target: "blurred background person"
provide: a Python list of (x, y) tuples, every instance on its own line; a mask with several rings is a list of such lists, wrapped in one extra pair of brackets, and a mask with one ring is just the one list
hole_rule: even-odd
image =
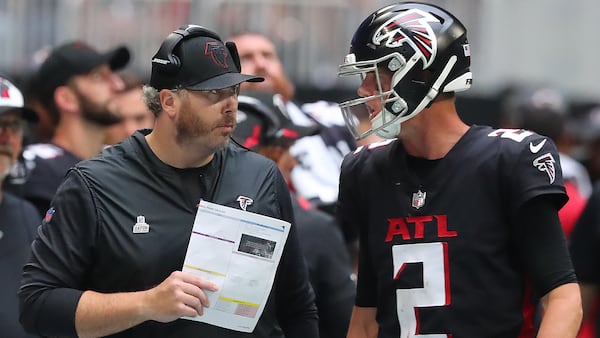
[(528, 88), (514, 88), (513, 93), (506, 96), (504, 104), (503, 128), (520, 128), (533, 131), (541, 135), (549, 137), (555, 144), (559, 152), (560, 160), (565, 188), (570, 200), (559, 210), (559, 216), (566, 236), (568, 237), (581, 213), (592, 190), (592, 183), (586, 167), (578, 160), (570, 155), (574, 153), (577, 144), (573, 119), (570, 115), (568, 99), (559, 90), (549, 87), (532, 87)]
[(574, 227), (570, 240), (570, 246), (573, 263), (580, 284), (584, 316), (584, 320), (578, 338), (591, 338), (600, 336), (598, 328), (600, 324), (600, 295), (598, 291), (600, 287), (600, 275), (598, 274), (600, 265), (600, 213), (598, 212), (600, 203), (600, 104), (594, 102), (581, 106), (575, 112), (577, 136), (580, 147), (579, 155), (590, 175), (591, 179), (594, 183), (594, 189), (581, 216)]
[(143, 129), (150, 129), (154, 127), (155, 117), (147, 107), (143, 99), (142, 92), (143, 83), (137, 77), (128, 73), (120, 74), (125, 86), (123, 92), (118, 93), (110, 102), (108, 108), (116, 115), (120, 117), (121, 121), (106, 128), (106, 135), (105, 144), (110, 145), (115, 144), (132, 135), (135, 131)]
[(50, 143), (36, 143), (27, 146), (23, 153), (26, 168), (25, 177), (18, 177), (4, 184), (6, 189), (24, 197), (36, 206), (41, 216), (44, 215), (57, 188), (69, 168), (81, 160), (90, 158), (100, 152), (104, 144), (105, 130), (109, 126), (120, 122), (120, 118), (108, 109), (108, 103), (124, 86), (122, 80), (113, 72), (126, 66), (130, 59), (130, 52), (124, 45), (102, 54), (92, 47), (81, 41), (72, 41), (59, 46), (52, 50), (39, 68), (32, 83), (36, 85), (37, 100), (50, 115), (59, 117)]
[(598, 309), (600, 280), (600, 183), (597, 182), (584, 210), (577, 222), (570, 237), (570, 246), (571, 256), (580, 286), (582, 299), (583, 315), (583, 324), (578, 337), (581, 338), (587, 338), (598, 337), (597, 333), (600, 320)]
[(596, 102), (591, 103), (583, 106), (575, 114), (577, 133), (576, 135), (580, 145), (580, 153), (579, 155), (590, 176), (592, 181), (596, 182), (600, 180), (600, 103)]
[(241, 61), (242, 72), (258, 75), (265, 78), (264, 83), (242, 84), (241, 90), (274, 92), (280, 94), (285, 104), (290, 119), (296, 124), (302, 126), (319, 126), (321, 131), (318, 135), (301, 138), (290, 148), (290, 152), (297, 159), (298, 164), (291, 173), (291, 188), (299, 195), (303, 197), (319, 208), (327, 212), (332, 213), (337, 198), (340, 167), (343, 157), (356, 146), (353, 138), (345, 126), (343, 117), (336, 103), (324, 101), (300, 104), (294, 103), (294, 95), (295, 87), (285, 74), (284, 69), (274, 44), (267, 36), (252, 32), (241, 32), (233, 35), (228, 39), (236, 43)]
[(23, 87), (24, 89), (25, 106), (35, 111), (38, 118), (29, 138), (24, 139), (24, 145), (35, 143), (43, 143), (50, 142), (59, 120), (59, 116), (45, 108), (40, 101), (40, 95), (39, 90), (41, 86), (37, 83), (35, 75), (43, 63), (53, 50), (51, 46), (44, 46), (34, 52), (29, 61), (29, 65)]
[[(315, 292), (321, 338), (344, 338), (346, 335), (355, 295), (355, 285), (351, 261), (341, 230), (332, 216), (312, 206), (303, 198), (292, 192), (292, 203), (300, 242), (309, 271), (310, 280)], [(300, 139), (314, 135), (319, 131), (316, 126), (308, 127), (296, 125), (288, 118), (284, 102), (280, 94), (248, 92), (238, 97), (238, 106), (237, 125), (232, 136), (236, 142), (272, 160), (277, 164), (285, 179), (289, 182), (292, 171), (297, 164), (295, 157), (290, 154), (290, 147)]]
[(40, 223), (40, 219), (33, 205), (25, 200), (2, 189), (2, 183), (20, 154), (22, 146), (22, 138), (28, 122), (37, 122), (37, 117), (32, 111), (23, 109), (24, 99), (19, 89), (9, 80), (5, 76), (0, 74), (0, 297), (1, 301), (0, 312), (0, 336), (13, 338), (34, 337), (25, 333), (18, 320), (18, 303), (17, 292), (19, 287), (23, 265), (27, 262), (30, 252), (30, 245), (35, 235), (37, 227)]

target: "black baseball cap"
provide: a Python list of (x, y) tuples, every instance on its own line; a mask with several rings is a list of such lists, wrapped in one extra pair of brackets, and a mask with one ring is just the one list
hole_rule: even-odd
[(24, 98), (21, 92), (9, 79), (4, 76), (0, 74), (0, 116), (10, 111), (17, 110), (21, 111), (21, 117), (26, 120), (30, 122), (37, 122), (38, 120), (37, 114), (32, 110), (24, 106)]
[(108, 64), (112, 70), (118, 70), (124, 68), (128, 63), (131, 57), (129, 49), (124, 46), (119, 46), (114, 49), (104, 53), (100, 53), (96, 49), (81, 41), (76, 40), (61, 45), (53, 49), (37, 71), (36, 78), (38, 88), (41, 96), (47, 96), (52, 94), (56, 88), (65, 84), (74, 76), (88, 73), (93, 69), (104, 64)]
[(263, 92), (247, 92), (238, 97), (238, 105), (237, 124), (232, 136), (236, 142), (250, 149), (254, 149), (260, 146), (273, 145), (290, 145), (295, 141), (303, 137), (315, 135), (319, 133), (320, 129), (317, 125), (311, 126), (302, 126), (295, 124), (288, 116), (285, 104), (280, 94), (276, 94)]
[[(175, 31), (168, 37), (152, 60), (152, 67), (150, 85), (158, 90), (165, 89), (173, 89), (180, 87), (192, 90), (216, 90), (234, 86), (244, 82), (261, 82), (265, 79), (259, 76), (240, 74), (239, 57), (234, 42), (224, 43), (213, 31), (208, 31), (209, 35), (199, 35), (183, 38), (172, 51), (164, 50), (164, 46), (169, 43), (169, 39), (173, 39), (172, 35), (179, 31)], [(200, 27), (204, 30), (208, 30), (200, 26), (189, 25), (188, 28)], [(171, 59), (176, 59), (176, 65)]]

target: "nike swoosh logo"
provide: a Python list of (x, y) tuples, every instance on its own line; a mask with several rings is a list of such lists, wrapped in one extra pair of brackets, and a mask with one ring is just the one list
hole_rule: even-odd
[(544, 139), (539, 144), (535, 145), (534, 146), (532, 142), (530, 142), (529, 148), (530, 146), (530, 151), (535, 154), (539, 152), (546, 142), (548, 140)]

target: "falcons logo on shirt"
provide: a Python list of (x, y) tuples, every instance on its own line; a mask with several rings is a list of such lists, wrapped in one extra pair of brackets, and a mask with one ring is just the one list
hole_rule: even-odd
[(237, 201), (239, 202), (240, 208), (244, 211), (246, 211), (247, 207), (253, 204), (253, 199), (250, 198), (245, 196), (240, 195), (239, 197), (238, 195)]
[(555, 161), (553, 157), (550, 153), (547, 153), (533, 160), (533, 164), (539, 171), (544, 172), (548, 175), (551, 185), (555, 180)]
[(415, 53), (419, 54), (426, 68), (434, 61), (437, 50), (437, 39), (429, 23), (432, 22), (439, 23), (439, 20), (430, 14), (418, 9), (412, 9), (400, 13), (384, 23), (380, 28), (378, 28), (373, 36), (372, 41), (375, 45), (380, 45), (383, 43), (385, 47), (394, 48), (398, 47), (406, 42), (411, 46)]

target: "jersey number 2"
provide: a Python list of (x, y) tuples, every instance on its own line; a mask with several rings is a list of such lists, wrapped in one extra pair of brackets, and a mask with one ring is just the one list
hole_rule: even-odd
[(394, 279), (399, 278), (407, 263), (422, 263), (423, 269), (423, 288), (396, 289), (396, 300), (397, 314), (401, 330), (401, 338), (419, 337), (428, 338), (448, 338), (448, 334), (418, 334), (420, 328), (418, 307), (425, 307), (444, 306), (450, 303), (448, 270), (447, 247), (446, 243), (438, 242), (434, 243), (427, 243), (396, 245), (392, 247), (392, 252), (394, 268)]

